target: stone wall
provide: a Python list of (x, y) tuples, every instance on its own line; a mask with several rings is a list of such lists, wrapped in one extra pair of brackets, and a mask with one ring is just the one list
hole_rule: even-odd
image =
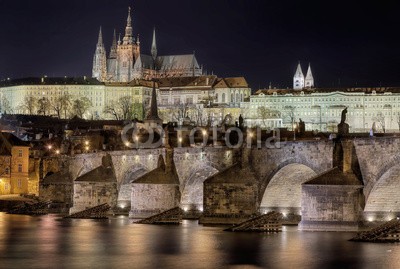
[(130, 211), (129, 216), (132, 218), (145, 218), (157, 214), (175, 207), (179, 206), (180, 194), (178, 185), (168, 184), (141, 184), (135, 183), (132, 189), (132, 193), (131, 202), (135, 204), (135, 208)]
[(334, 231), (341, 230), (357, 230), (360, 217), (361, 207), (361, 186), (329, 185), (310, 185), (304, 184), (302, 187), (302, 219), (299, 225), (299, 230), (330, 230)]
[(68, 208), (73, 205), (73, 187), (72, 183), (68, 184), (40, 184), (39, 189), (39, 195), (41, 199), (48, 201), (52, 201), (58, 203), (64, 203), (67, 208), (68, 206)]
[(108, 182), (75, 182), (74, 185), (73, 206), (70, 210), (70, 214), (74, 213), (105, 203), (110, 204), (111, 208), (116, 207), (117, 203), (117, 184)]

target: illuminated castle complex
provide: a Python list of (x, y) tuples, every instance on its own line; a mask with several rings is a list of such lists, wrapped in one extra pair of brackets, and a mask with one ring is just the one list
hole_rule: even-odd
[(92, 77), (96, 78), (100, 81), (105, 82), (129, 82), (135, 79), (149, 79), (167, 77), (202, 76), (202, 70), (197, 61), (194, 54), (182, 55), (177, 55), (159, 56), (157, 52), (155, 29), (153, 32), (153, 37), (151, 49), (151, 55), (141, 54), (139, 35), (134, 39), (133, 32), (132, 21), (129, 7), (125, 33), (123, 39), (117, 41), (115, 31), (114, 32), (113, 40), (108, 57), (103, 41), (101, 27), (100, 30), (97, 45), (93, 60)]

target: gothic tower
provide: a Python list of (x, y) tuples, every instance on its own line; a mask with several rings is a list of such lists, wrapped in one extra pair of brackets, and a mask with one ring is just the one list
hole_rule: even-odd
[(305, 79), (305, 86), (306, 88), (310, 88), (314, 87), (314, 80), (311, 69), (310, 64), (310, 62), (308, 68)]
[(140, 52), (140, 45), (134, 40), (133, 36), (132, 21), (130, 11), (132, 10), (129, 8), (127, 20), (127, 24), (125, 30), (125, 34), (123, 38), (122, 43), (118, 42), (117, 49), (117, 54), (116, 73), (117, 75), (115, 80), (122, 82), (130, 82), (133, 78), (133, 67), (136, 60), (139, 56)]
[(301, 67), (300, 62), (299, 62), (294, 76), (293, 79), (293, 89), (303, 89), (304, 87), (304, 76)]
[(96, 78), (100, 81), (104, 81), (106, 78), (107, 73), (106, 64), (106, 60), (107, 60), (106, 56), (106, 52), (103, 41), (102, 36), (102, 31), (100, 26), (100, 28), (97, 46), (96, 45), (96, 50), (94, 55), (93, 62), (92, 77)]

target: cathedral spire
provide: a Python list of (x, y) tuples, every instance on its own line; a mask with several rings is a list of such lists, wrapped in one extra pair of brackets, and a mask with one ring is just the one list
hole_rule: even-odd
[(106, 52), (104, 47), (102, 35), (102, 31), (101, 27), (100, 27), (98, 39), (95, 52), (93, 59), (92, 77), (96, 77), (99, 81), (103, 81), (106, 77)]
[(157, 53), (156, 38), (156, 31), (154, 26), (153, 32), (153, 36), (151, 50), (151, 54), (154, 61), (157, 57)]
[(303, 89), (304, 87), (304, 74), (303, 74), (300, 62), (299, 60), (295, 74), (293, 78), (293, 89)]
[(157, 96), (156, 89), (156, 84), (154, 80), (153, 81), (153, 87), (152, 91), (150, 108), (149, 112), (145, 121), (149, 122), (162, 123), (162, 120), (160, 119), (158, 114), (157, 99), (156, 94)]
[(113, 34), (113, 38), (112, 45), (110, 51), (109, 58), (117, 58), (117, 45), (116, 36), (116, 32), (115, 28)]
[(305, 79), (305, 87), (314, 87), (314, 80), (311, 69), (310, 63), (309, 62), (308, 68)]
[(100, 25), (100, 28), (99, 33), (97, 46), (103, 46), (102, 30), (101, 26)]
[(125, 30), (125, 35), (123, 39), (123, 44), (133, 44), (132, 24), (131, 13), (131, 9), (129, 6), (128, 11), (127, 24)]

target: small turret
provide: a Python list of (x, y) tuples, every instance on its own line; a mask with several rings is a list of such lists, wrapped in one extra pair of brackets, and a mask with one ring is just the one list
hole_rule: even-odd
[(117, 58), (117, 49), (116, 32), (114, 28), (113, 38), (112, 45), (110, 51), (109, 58), (113, 59)]

